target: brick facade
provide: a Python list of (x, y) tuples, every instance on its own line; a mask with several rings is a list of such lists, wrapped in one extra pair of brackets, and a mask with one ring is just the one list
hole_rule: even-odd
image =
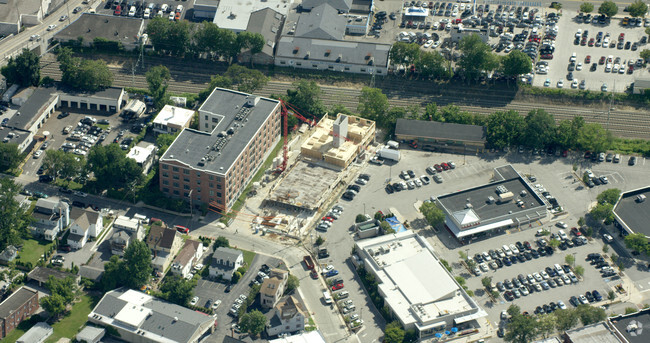
[(24, 320), (30, 317), (39, 307), (39, 303), (38, 292), (29, 288), (21, 287), (0, 304), (0, 324), (2, 329), (0, 338), (4, 338), (10, 333)]

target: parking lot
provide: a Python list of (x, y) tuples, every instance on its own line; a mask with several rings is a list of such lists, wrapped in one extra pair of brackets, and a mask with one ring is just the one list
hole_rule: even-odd
[[(97, 8), (97, 13), (112, 15), (126, 16), (131, 17), (149, 19), (156, 17), (170, 18), (170, 20), (191, 19), (192, 15), (192, 11), (193, 1), (153, 0), (147, 1), (137, 0), (108, 0), (101, 3)], [(178, 11), (178, 6), (182, 6), (182, 10)], [(133, 6), (135, 11), (130, 11)], [(178, 16), (176, 13), (180, 13)]]

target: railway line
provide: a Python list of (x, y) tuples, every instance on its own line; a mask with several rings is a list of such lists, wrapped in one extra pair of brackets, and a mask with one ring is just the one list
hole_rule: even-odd
[[(603, 108), (600, 102), (594, 101), (592, 106), (585, 105), (577, 106), (556, 105), (545, 103), (534, 103), (517, 100), (515, 91), (506, 89), (486, 89), (482, 87), (464, 87), (460, 90), (420, 81), (412, 81), (397, 83), (392, 80), (376, 81), (376, 87), (380, 88), (387, 96), (391, 106), (406, 106), (415, 104), (425, 106), (433, 101), (440, 107), (453, 104), (465, 111), (487, 115), (500, 110), (514, 110), (524, 114), (534, 109), (543, 108), (553, 115), (558, 120), (570, 119), (581, 115), (587, 122), (595, 122), (607, 127), (608, 115), (608, 108)], [(198, 93), (206, 88), (213, 74), (224, 72), (228, 67), (221, 64), (204, 62), (185, 62), (162, 57), (147, 57), (146, 64), (150, 66), (161, 64), (169, 67), (172, 78), (168, 90), (174, 93)], [(650, 124), (647, 119), (647, 114), (637, 111), (616, 111), (611, 112), (609, 116), (609, 129), (615, 135), (627, 138), (650, 138)], [(147, 88), (144, 72), (139, 68), (132, 71), (128, 64), (133, 63), (127, 59), (120, 59), (109, 62), (109, 67), (114, 73), (114, 86), (140, 88)], [(320, 84), (324, 105), (340, 104), (352, 110), (357, 108), (360, 89)], [(286, 94), (286, 90), (292, 87), (292, 83), (285, 81), (270, 81), (267, 85), (256, 91), (257, 95), (265, 96)], [(41, 74), (59, 80), (61, 76), (55, 57), (47, 54), (41, 61)], [(209, 72), (196, 72), (196, 70), (205, 70)]]

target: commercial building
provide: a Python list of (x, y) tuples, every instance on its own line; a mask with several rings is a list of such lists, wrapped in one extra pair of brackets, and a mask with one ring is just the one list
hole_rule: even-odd
[(170, 134), (175, 134), (190, 126), (191, 121), (195, 111), (179, 107), (169, 105), (165, 105), (155, 118), (153, 122), (153, 131), (157, 133)]
[(64, 43), (75, 43), (85, 47), (112, 48), (120, 46), (127, 50), (132, 50), (138, 48), (142, 42), (143, 32), (145, 27), (143, 18), (126, 17), (100, 14), (88, 13), (84, 13), (70, 24), (54, 35), (53, 41)]
[(40, 24), (43, 18), (57, 9), (63, 2), (55, 0), (46, 1), (42, 0), (2, 0), (0, 3), (0, 35), (18, 34), (24, 26), (32, 26)]
[(275, 47), (281, 33), (285, 19), (285, 15), (271, 8), (265, 8), (252, 12), (245, 32), (254, 33), (260, 33), (264, 38), (264, 44), (262, 51), (251, 56), (251, 50), (243, 51), (238, 57), (239, 63), (249, 63), (252, 57), (254, 64), (273, 64), (275, 53)]
[(635, 78), (634, 82), (632, 85), (633, 90), (633, 94), (643, 94), (647, 93), (650, 89), (650, 77), (646, 76), (647, 77), (643, 77)]
[(279, 101), (222, 88), (216, 88), (199, 109), (199, 130), (184, 129), (159, 160), (160, 171), (159, 186), (161, 191), (170, 196), (191, 200), (193, 204), (208, 203), (222, 211), (228, 211), (266, 159), (280, 139), (280, 114), (281, 110)]
[(604, 343), (622, 343), (624, 342), (617, 337), (616, 330), (606, 322), (599, 322), (593, 324), (569, 330), (565, 331), (561, 338), (563, 338), (562, 342), (569, 343), (589, 343), (593, 342)]
[(445, 214), (445, 227), (459, 240), (464, 243), (471, 243), (472, 240), (501, 233), (510, 228), (519, 228), (526, 224), (546, 218), (548, 214), (547, 206), (541, 198), (522, 176), (517, 173), (512, 166), (508, 165), (494, 169), (493, 182), (475, 187), (443, 195), (438, 196), (436, 202)]
[(650, 228), (647, 224), (650, 220), (650, 201), (646, 199), (650, 196), (650, 186), (637, 189), (622, 193), (613, 210), (615, 221), (615, 226), (625, 235), (635, 233), (643, 233), (646, 237), (650, 238)]
[(265, 8), (270, 8), (285, 16), (290, 8), (291, 2), (284, 0), (247, 1), (233, 0), (220, 0), (214, 16), (213, 22), (221, 28), (232, 30), (236, 33), (242, 32), (246, 30), (249, 24), (252, 13)]
[(398, 320), (406, 330), (415, 329), (420, 339), (431, 337), (440, 332), (456, 331), (459, 336), (472, 331), (480, 326), (477, 320), (488, 315), (464, 290), (439, 260), (430, 244), (422, 237), (411, 231), (400, 232), (355, 242), (355, 250), (363, 262), (366, 271), (376, 278), (379, 293), (392, 316)]
[(89, 322), (116, 330), (119, 335), (120, 339), (130, 342), (149, 343), (192, 343), (197, 342), (205, 336), (211, 334), (216, 324), (216, 318), (184, 307), (167, 302), (141, 292), (124, 288), (120, 288), (106, 293), (88, 316)]
[(375, 122), (370, 120), (355, 116), (339, 113), (335, 119), (325, 115), (316, 126), (312, 134), (301, 147), (301, 155), (312, 159), (316, 161), (322, 161), (341, 169), (345, 168), (363, 151), (374, 141), (375, 133)]
[(412, 120), (399, 118), (396, 123), (395, 132), (396, 139), (402, 141), (414, 142), (420, 149), (431, 151), (438, 151), (456, 153), (476, 153), (485, 149), (486, 143), (486, 133), (485, 128), (481, 126), (430, 121)]
[(608, 317), (607, 322), (608, 326), (615, 331), (617, 337), (624, 343), (644, 343), (648, 341), (649, 331), (648, 333), (648, 328), (650, 328), (650, 309), (647, 308), (634, 313), (623, 315), (619, 315), (615, 317)]
[(0, 325), (1, 329), (0, 334), (0, 338), (4, 338), (9, 334), (24, 320), (28, 318), (38, 310), (39, 306), (39, 299), (37, 291), (24, 286), (17, 290), (3, 301), (0, 305)]

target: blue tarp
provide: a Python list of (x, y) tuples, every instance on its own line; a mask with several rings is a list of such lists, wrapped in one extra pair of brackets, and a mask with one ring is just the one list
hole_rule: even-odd
[(385, 219), (395, 231), (397, 233), (403, 232), (407, 230), (397, 219), (397, 218), (393, 216), (394, 217), (385, 218)]

